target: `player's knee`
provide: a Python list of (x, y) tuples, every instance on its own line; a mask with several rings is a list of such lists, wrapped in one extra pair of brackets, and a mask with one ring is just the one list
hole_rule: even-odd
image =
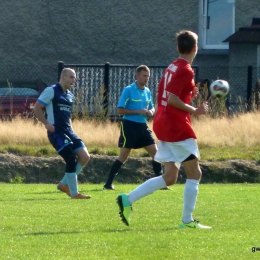
[(202, 172), (200, 168), (195, 169), (197, 170), (193, 170), (187, 173), (186, 171), (187, 178), (191, 179), (200, 180), (202, 175)]
[(172, 177), (171, 179), (167, 180), (166, 185), (169, 186), (173, 185), (177, 182), (177, 178)]
[(128, 154), (127, 156), (125, 155), (120, 155), (118, 158), (119, 161), (123, 164), (127, 161), (128, 157)]
[(68, 173), (72, 173), (76, 171), (77, 159), (77, 158), (74, 152), (73, 151), (72, 147), (70, 145), (68, 146), (67, 146), (59, 152), (60, 155), (64, 160), (66, 164), (66, 172)]
[(174, 185), (177, 181), (178, 176), (174, 174), (164, 174), (163, 177), (166, 184), (168, 186)]
[(78, 157), (78, 162), (83, 166), (84, 166), (88, 163), (90, 159), (90, 156), (87, 152), (85, 155), (79, 158)]

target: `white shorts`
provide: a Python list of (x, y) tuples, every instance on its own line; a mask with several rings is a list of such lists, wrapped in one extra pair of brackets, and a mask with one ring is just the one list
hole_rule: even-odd
[(192, 154), (194, 154), (199, 160), (200, 156), (196, 139), (190, 138), (183, 141), (177, 142), (168, 142), (160, 141), (159, 139), (158, 146), (158, 150), (155, 156), (154, 160), (160, 162), (175, 162), (176, 168), (180, 168), (182, 162)]

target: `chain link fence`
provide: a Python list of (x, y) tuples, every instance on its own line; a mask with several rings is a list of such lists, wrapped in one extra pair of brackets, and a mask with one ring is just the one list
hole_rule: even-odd
[[(66, 64), (59, 62), (58, 67), (48, 66), (36, 66), (32, 67), (28, 65), (20, 66), (5, 66), (1, 67), (0, 85), (0, 115), (17, 113), (13, 108), (16, 106), (19, 98), (22, 105), (18, 113), (29, 110), (41, 92), (45, 87), (56, 83), (63, 68), (68, 67), (72, 68), (76, 71), (77, 77), (76, 83), (72, 91), (76, 97), (75, 112), (80, 115), (98, 116), (103, 115), (113, 118), (117, 118), (117, 104), (121, 93), (124, 87), (127, 86), (135, 81), (135, 72), (137, 65), (126, 65), (108, 64), (110, 63), (96, 65), (74, 64)], [(226, 104), (229, 110), (235, 112), (259, 109), (260, 95), (260, 67), (241, 67), (205, 67), (193, 66), (195, 73), (195, 80), (203, 89), (208, 88), (211, 82), (217, 79), (223, 79), (228, 81), (230, 85), (230, 93)], [(158, 83), (162, 76), (166, 66), (149, 66), (151, 74), (148, 86), (152, 94), (154, 103), (156, 103), (156, 94)], [(204, 100), (209, 98), (209, 91), (208, 93)]]

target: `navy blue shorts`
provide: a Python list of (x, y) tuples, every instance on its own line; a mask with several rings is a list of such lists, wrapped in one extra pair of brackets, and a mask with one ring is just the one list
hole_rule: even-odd
[(52, 133), (48, 131), (48, 138), (50, 142), (55, 149), (58, 153), (65, 147), (68, 145), (72, 145), (72, 148), (74, 152), (85, 147), (85, 145), (81, 139), (76, 135), (72, 129), (65, 129), (65, 130)]
[(140, 123), (124, 119), (120, 124), (120, 135), (118, 143), (118, 147), (122, 147), (126, 148), (135, 149), (143, 148), (144, 147), (155, 144), (155, 143), (154, 139), (152, 135), (152, 132), (148, 127), (146, 123)]

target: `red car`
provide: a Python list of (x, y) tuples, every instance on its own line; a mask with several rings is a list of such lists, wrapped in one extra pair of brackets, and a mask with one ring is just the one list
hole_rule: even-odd
[(29, 117), (33, 116), (33, 108), (38, 98), (41, 93), (47, 86), (46, 84), (39, 80), (34, 81), (4, 81), (0, 82), (0, 115), (2, 119), (5, 117), (14, 117), (18, 115)]

